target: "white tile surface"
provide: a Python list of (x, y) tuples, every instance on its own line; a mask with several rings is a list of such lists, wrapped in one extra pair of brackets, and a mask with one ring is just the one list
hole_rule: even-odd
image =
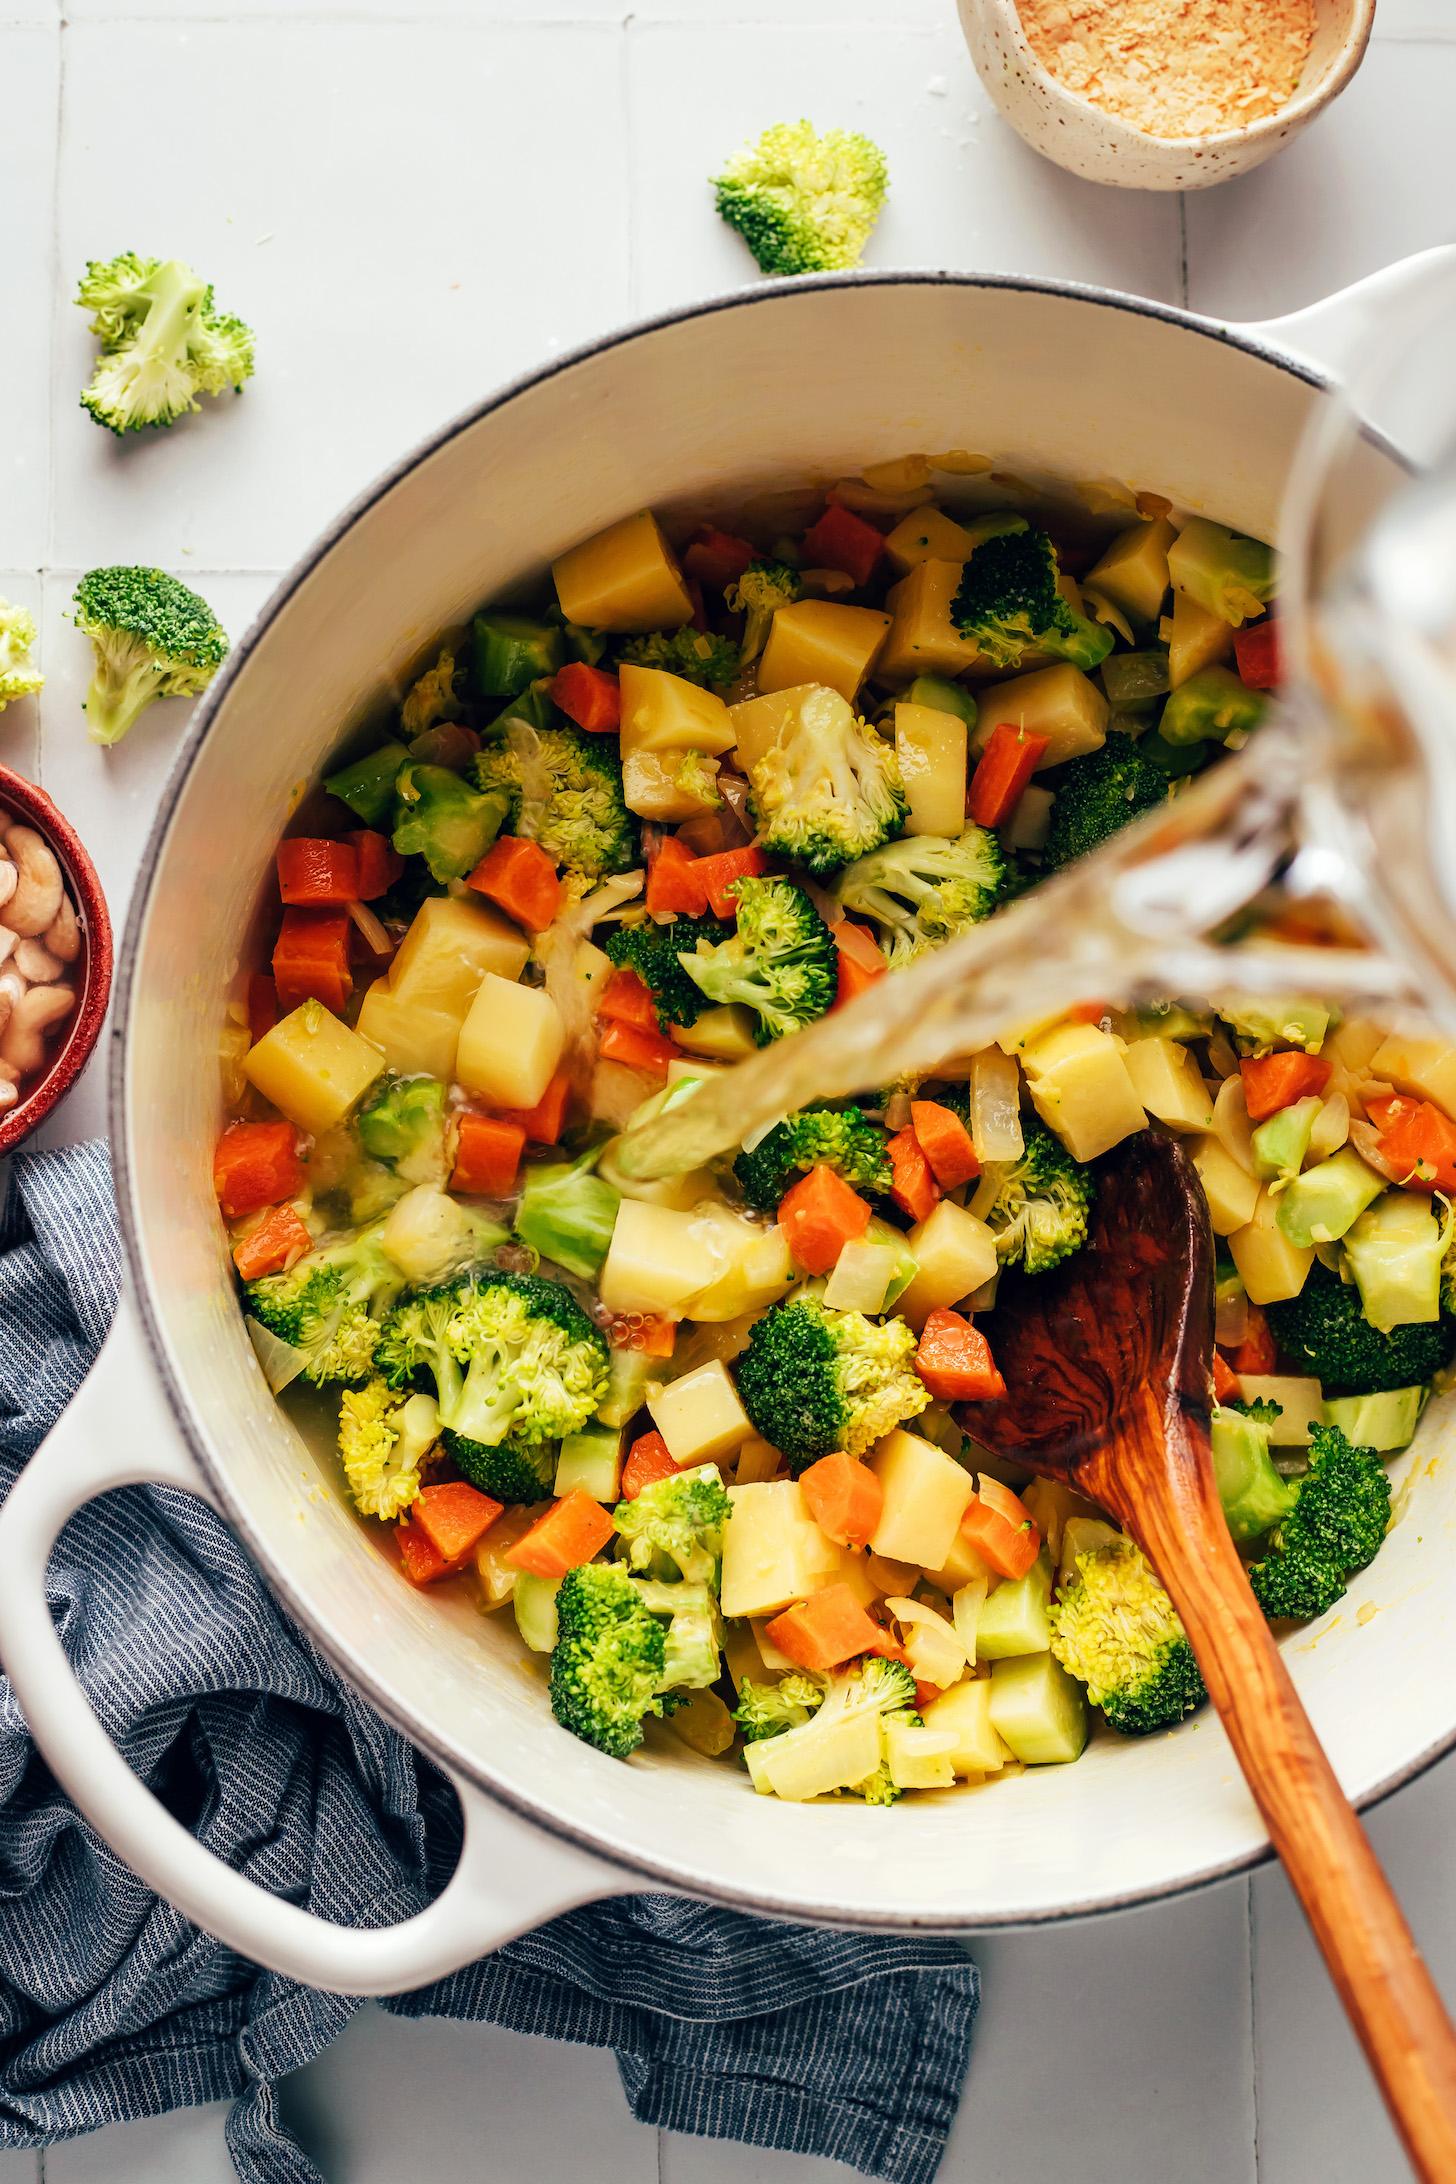
[[(39, 565), (45, 546), (50, 419), (51, 269), (51, 224), (44, 212), (53, 191), (60, 50), (58, 28), (0, 28), (0, 86), (4, 87), (5, 124), (0, 130), (0, 219), (3, 223), (6, 303), (0, 318), (0, 412), (11, 422), (0, 446), (0, 569)], [(36, 25), (46, 20), (39, 0), (27, 0)], [(0, 24), (13, 1), (0, 0)]]

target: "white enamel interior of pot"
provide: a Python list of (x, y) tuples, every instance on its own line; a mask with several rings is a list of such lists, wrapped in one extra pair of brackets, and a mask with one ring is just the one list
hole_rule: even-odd
[[(538, 1666), (522, 1655), (510, 1622), (408, 1587), (338, 1496), (330, 1447), (313, 1450), (273, 1405), (242, 1330), (209, 1181), (209, 1155), (220, 1114), (217, 1030), (292, 802), (438, 629), (541, 570), (557, 551), (625, 511), (841, 472), (919, 448), (983, 450), (1011, 469), (1121, 478), (1268, 537), (1297, 432), (1319, 392), (1286, 368), (1185, 322), (1079, 295), (904, 276), (750, 296), (609, 345), (498, 401), (365, 503), (264, 615), (217, 693), (159, 830), (154, 866), (134, 918), (116, 1133), (143, 1301), (199, 1453), (231, 1517), (288, 1606), (362, 1688), (426, 1748), (555, 1827), (697, 1892), (839, 1921), (957, 1926), (1043, 1918), (1163, 1892), (1260, 1854), (1265, 1840), (1217, 1722), (1205, 1714), (1175, 1734), (1134, 1745), (1099, 1739), (1082, 1762), (879, 1811), (848, 1804), (798, 1809), (754, 1796), (744, 1771), (698, 1760), (666, 1740), (626, 1766), (601, 1758), (552, 1724)], [(1323, 1625), (1293, 1642), (1290, 1662), (1345, 1785), (1358, 1796), (1389, 1782), (1453, 1734), (1451, 1538), (1456, 1499), (1445, 1412), (1425, 1421), (1404, 1516), (1380, 1557)], [(1372, 489), (1389, 463), (1369, 450)]]

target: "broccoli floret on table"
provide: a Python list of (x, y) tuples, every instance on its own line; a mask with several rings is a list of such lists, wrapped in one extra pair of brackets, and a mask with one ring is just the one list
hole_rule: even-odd
[(96, 569), (81, 578), (74, 597), (74, 622), (94, 646), (94, 671), (84, 704), (90, 739), (107, 746), (120, 741), (151, 702), (165, 696), (196, 696), (208, 687), (228, 653), (228, 639), (207, 603), (177, 580), (156, 568), (120, 566)]
[(723, 1532), (732, 1508), (717, 1466), (707, 1463), (649, 1483), (634, 1499), (620, 1501), (613, 1510), (613, 1520), (631, 1568), (658, 1577), (716, 1586), (723, 1549)]
[(535, 840), (563, 867), (591, 878), (630, 869), (639, 856), (638, 824), (624, 802), (620, 756), (614, 738), (588, 734), (566, 724), (535, 727), (517, 716), (506, 723), (502, 734), (482, 747), (473, 764), (478, 788), (504, 796), (513, 832)]
[(822, 688), (809, 693), (801, 705), (793, 734), (772, 741), (748, 769), (761, 846), (823, 880), (879, 848), (902, 826), (908, 807), (895, 748), (859, 717), (838, 693)]
[(303, 1377), (314, 1386), (363, 1380), (373, 1369), (386, 1314), (403, 1287), (403, 1276), (380, 1242), (382, 1223), (327, 1241), (307, 1253), (284, 1272), (261, 1277), (244, 1285), (245, 1312), (304, 1356)]
[(1020, 1264), (1029, 1275), (1046, 1272), (1084, 1245), (1096, 1185), (1091, 1170), (1075, 1160), (1051, 1130), (1036, 1120), (1024, 1124), (1024, 1148), (1019, 1158), (996, 1171), (995, 1195), (987, 1206), (978, 1196), (978, 1211), (995, 1235), (998, 1256), (1003, 1263)]
[(736, 883), (736, 929), (732, 937), (717, 945), (678, 955), (683, 968), (710, 1003), (747, 1005), (756, 1014), (755, 1038), (761, 1046), (823, 1016), (831, 1006), (837, 993), (837, 956), (831, 932), (805, 892), (787, 880), (752, 877)]
[(1089, 1699), (1102, 1710), (1111, 1726), (1125, 1736), (1145, 1735), (1172, 1726), (1203, 1703), (1207, 1692), (1178, 1613), (1135, 1542), (1122, 1537), (1076, 1557), (1074, 1570), (1050, 1611), (1053, 1654), (1064, 1669), (1087, 1687)]
[(731, 159), (713, 183), (719, 215), (740, 234), (763, 272), (780, 276), (843, 269), (857, 264), (876, 222), (888, 188), (888, 168), (883, 152), (866, 135), (837, 128), (818, 134), (807, 120), (773, 125)]
[(148, 427), (168, 427), (179, 417), (200, 407), (198, 396), (238, 390), (254, 369), (253, 334), (240, 318), (216, 311), (212, 290), (187, 264), (124, 253), (109, 261), (90, 261), (75, 300), (92, 314), (90, 329), (101, 341), (102, 351), (80, 403), (96, 421), (119, 435)]
[(780, 1735), (807, 1722), (823, 1701), (825, 1687), (823, 1681), (805, 1672), (791, 1672), (777, 1684), (759, 1684), (746, 1678), (738, 1693), (738, 1702), (733, 1719), (747, 1744)]
[(733, 1171), (749, 1206), (759, 1212), (773, 1212), (795, 1179), (817, 1166), (827, 1166), (858, 1191), (878, 1195), (888, 1194), (893, 1180), (884, 1131), (853, 1105), (840, 1110), (824, 1108), (801, 1110), (777, 1124), (750, 1150), (737, 1155)]
[(465, 878), (481, 860), (505, 824), (509, 803), (505, 794), (475, 788), (450, 768), (413, 760), (400, 769), (394, 782), (393, 848), (402, 856), (421, 856), (433, 879), (442, 885)]
[(834, 891), (841, 908), (850, 916), (870, 918), (878, 929), (880, 945), (892, 970), (950, 939), (991, 915), (1006, 896), (1009, 868), (996, 835), (972, 824), (957, 838), (912, 835), (890, 843), (846, 868)]
[(1298, 1296), (1265, 1307), (1270, 1330), (1280, 1351), (1323, 1384), (1327, 1393), (1356, 1395), (1380, 1392), (1424, 1383), (1447, 1364), (1456, 1345), (1456, 1330), (1448, 1320), (1402, 1325), (1382, 1334), (1364, 1316), (1359, 1289), (1316, 1262)]
[(393, 1309), (381, 1330), (376, 1365), (394, 1387), (412, 1386), (422, 1377), (433, 1383), (442, 1423), (457, 1464), (464, 1443), (494, 1450), (507, 1442), (532, 1447), (579, 1430), (593, 1414), (608, 1385), (608, 1343), (565, 1286), (530, 1275), (490, 1271), (410, 1293)]
[(619, 660), (674, 674), (701, 687), (720, 688), (732, 683), (741, 669), (739, 649), (730, 639), (687, 626), (670, 632), (656, 632), (626, 638), (619, 647)]
[(1168, 800), (1169, 786), (1167, 775), (1142, 753), (1136, 741), (1116, 733), (1099, 749), (1070, 760), (1059, 770), (1049, 831), (1042, 855), (1044, 871), (1056, 870), (1096, 850), (1124, 826)]
[(984, 661), (999, 669), (1017, 668), (1028, 651), (1068, 660), (1084, 670), (1097, 666), (1113, 648), (1113, 632), (1081, 615), (1063, 599), (1058, 589), (1059, 568), (1055, 547), (1046, 531), (1029, 527), (1021, 531), (999, 533), (979, 543), (965, 561), (951, 616), (961, 634), (973, 642)]
[(44, 685), (44, 675), (32, 662), (30, 655), (37, 641), (36, 623), (27, 610), (0, 597), (0, 712), (12, 701), (37, 693)]
[(773, 1306), (755, 1323), (735, 1368), (737, 1390), (756, 1432), (780, 1450), (795, 1475), (822, 1456), (840, 1450), (856, 1456), (927, 1405), (930, 1396), (913, 1368), (917, 1337), (902, 1318), (874, 1321), (858, 1311), (835, 1311), (814, 1298), (800, 1297)]
[(1308, 1469), (1298, 1481), (1294, 1507), (1271, 1534), (1266, 1554), (1249, 1569), (1250, 1584), (1265, 1614), (1272, 1619), (1308, 1620), (1320, 1616), (1344, 1594), (1350, 1577), (1373, 1561), (1389, 1524), (1391, 1498), (1390, 1481), (1376, 1452), (1352, 1445), (1340, 1428), (1315, 1425), (1312, 1431)]
[(802, 587), (797, 573), (785, 563), (778, 561), (757, 561), (750, 564), (740, 577), (725, 587), (725, 604), (730, 611), (746, 616), (741, 648), (741, 666), (745, 668), (759, 657), (768, 638), (774, 614), (780, 606), (791, 604), (800, 597)]
[(571, 1733), (611, 1757), (626, 1758), (642, 1741), (644, 1719), (663, 1712), (662, 1688), (666, 1662), (665, 1627), (645, 1600), (642, 1586), (617, 1565), (591, 1563), (570, 1570), (563, 1579), (556, 1597), (558, 1635), (550, 1663), (550, 1699), (554, 1719)]
[(684, 968), (680, 956), (715, 947), (732, 938), (735, 928), (731, 922), (708, 915), (697, 917), (682, 916), (660, 923), (645, 917), (625, 920), (610, 927), (602, 946), (613, 966), (633, 969), (653, 994), (659, 1024), (664, 1031), (672, 1025), (691, 1026), (708, 1004), (706, 995)]
[(383, 1163), (407, 1183), (444, 1185), (450, 1166), (446, 1142), (445, 1084), (427, 1076), (402, 1077), (387, 1075), (376, 1083), (357, 1117), (357, 1132), (362, 1149), (371, 1159)]
[(350, 1495), (361, 1514), (386, 1520), (400, 1516), (417, 1497), (420, 1487), (420, 1463), (438, 1436), (438, 1409), (431, 1398), (419, 1393), (402, 1395), (377, 1376), (358, 1388), (343, 1391), (337, 1441)]

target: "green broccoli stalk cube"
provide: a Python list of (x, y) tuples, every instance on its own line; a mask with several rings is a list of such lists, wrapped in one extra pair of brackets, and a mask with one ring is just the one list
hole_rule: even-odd
[(1280, 1199), (1276, 1219), (1282, 1234), (1299, 1249), (1342, 1238), (1366, 1208), (1387, 1189), (1385, 1179), (1364, 1163), (1353, 1147), (1346, 1147), (1293, 1178)]
[(410, 754), (401, 742), (390, 740), (326, 777), (324, 784), (327, 793), (343, 803), (370, 828), (379, 828), (389, 820), (394, 807), (396, 781), (401, 768), (408, 762)]
[(1165, 742), (1177, 746), (1199, 744), (1208, 740), (1226, 742), (1233, 733), (1248, 733), (1258, 726), (1268, 705), (1264, 695), (1249, 688), (1227, 667), (1213, 665), (1196, 672), (1170, 694), (1159, 721), (1159, 731)]
[(1188, 521), (1168, 552), (1169, 573), (1173, 585), (1207, 611), (1235, 627), (1260, 613), (1275, 593), (1275, 559), (1269, 546), (1200, 517)]
[(1212, 1414), (1211, 1443), (1214, 1477), (1222, 1508), (1233, 1539), (1240, 1543), (1260, 1536), (1287, 1515), (1295, 1500), (1295, 1490), (1279, 1473), (1270, 1454), (1270, 1422), (1242, 1409), (1216, 1407)]
[(228, 639), (207, 603), (177, 580), (159, 569), (121, 566), (96, 569), (81, 578), (74, 597), (74, 622), (94, 647), (94, 671), (84, 704), (90, 739), (108, 747), (121, 740), (146, 708), (161, 696), (197, 696), (209, 685), (228, 653)]
[(565, 647), (562, 627), (504, 611), (477, 614), (471, 624), (471, 686), (476, 696), (513, 698), (538, 678), (552, 676), (563, 663)]
[(1436, 1323), (1441, 1315), (1441, 1264), (1450, 1239), (1452, 1221), (1438, 1218), (1429, 1198), (1417, 1192), (1390, 1191), (1369, 1206), (1350, 1227), (1344, 1237), (1345, 1262), (1359, 1290), (1364, 1315), (1374, 1329), (1387, 1334), (1399, 1326)]
[(962, 685), (940, 677), (925, 675), (914, 678), (906, 693), (907, 702), (947, 713), (964, 721), (969, 729), (975, 727), (978, 716), (977, 703), (971, 691)]
[(1310, 1095), (1278, 1111), (1257, 1126), (1252, 1133), (1251, 1144), (1254, 1175), (1261, 1180), (1285, 1186), (1299, 1175), (1309, 1150), (1314, 1124), (1324, 1104), (1318, 1096)]
[(400, 855), (421, 855), (434, 880), (442, 884), (465, 878), (481, 860), (504, 826), (510, 804), (505, 793), (472, 787), (457, 774), (443, 767), (412, 761), (401, 769), (395, 783), (393, 846)]
[(450, 1166), (446, 1143), (445, 1084), (426, 1076), (400, 1077), (387, 1075), (376, 1082), (358, 1115), (356, 1126), (362, 1148), (370, 1158), (387, 1166), (407, 1183), (444, 1185)]

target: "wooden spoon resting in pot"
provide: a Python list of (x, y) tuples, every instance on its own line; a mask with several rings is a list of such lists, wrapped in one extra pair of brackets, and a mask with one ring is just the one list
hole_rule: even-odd
[(1100, 1165), (1097, 1204), (1086, 1247), (1049, 1274), (1003, 1283), (996, 1310), (996, 1358), (1011, 1393), (967, 1410), (975, 1438), (989, 1450), (1044, 1476), (1062, 1480), (1107, 1509), (1141, 1545), (1179, 1611), (1211, 1696), (1272, 1839), (1296, 1891), (1418, 2175), (1433, 2184), (1456, 2180), (1456, 2035), (1394, 1895), (1316, 1737), (1248, 1583), (1221, 1511), (1208, 1446), (1214, 1309), (1213, 1246), (1204, 1196), (1191, 1163), (1173, 1139), (1144, 1131)]

